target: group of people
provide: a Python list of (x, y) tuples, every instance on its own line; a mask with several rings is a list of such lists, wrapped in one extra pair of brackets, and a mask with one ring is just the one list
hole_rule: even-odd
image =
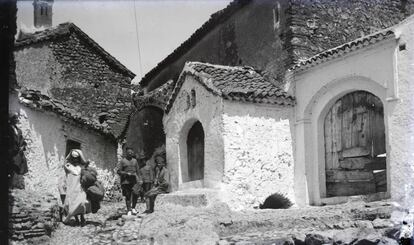
[(125, 157), (122, 158), (117, 167), (117, 173), (119, 174), (120, 178), (122, 193), (125, 198), (128, 215), (137, 214), (136, 206), (139, 196), (142, 201), (145, 197), (146, 209), (143, 213), (152, 213), (154, 210), (154, 204), (156, 196), (159, 194), (168, 192), (169, 184), (169, 173), (166, 167), (165, 154), (158, 154), (154, 156), (155, 167), (142, 156), (138, 159), (136, 159), (134, 152), (131, 148), (127, 147)]
[[(83, 153), (80, 149), (72, 149), (66, 157), (64, 167), (65, 174), (59, 184), (59, 191), (62, 203), (61, 213), (63, 223), (69, 223), (74, 216), (77, 225), (85, 225), (86, 221), (84, 215), (88, 213), (95, 213), (99, 208), (99, 202), (103, 199), (104, 191), (97, 178), (96, 170), (89, 167), (89, 161), (86, 160)], [(126, 154), (119, 163), (117, 167), (117, 174), (119, 174), (122, 193), (125, 198), (128, 215), (137, 214), (136, 205), (139, 197), (146, 202), (146, 209), (143, 213), (153, 213), (155, 198), (159, 194), (168, 192), (169, 184), (169, 174), (166, 167), (165, 154), (158, 154), (154, 156), (155, 167), (147, 159), (140, 157), (137, 161), (134, 152), (131, 148), (126, 148)]]

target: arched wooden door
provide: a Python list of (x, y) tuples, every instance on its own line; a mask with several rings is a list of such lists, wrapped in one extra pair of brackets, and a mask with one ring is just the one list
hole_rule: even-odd
[(385, 141), (385, 133), (383, 105), (379, 98), (370, 93), (362, 91), (358, 91), (348, 94), (339, 99), (332, 107), (325, 118), (324, 127), (325, 151), (326, 189), (326, 197), (341, 196), (359, 195), (386, 191), (386, 165), (384, 156), (386, 152)]
[(203, 128), (200, 122), (196, 122), (189, 131), (187, 138), (187, 149), (188, 169), (188, 173), (189, 181), (200, 180), (204, 178), (204, 133)]

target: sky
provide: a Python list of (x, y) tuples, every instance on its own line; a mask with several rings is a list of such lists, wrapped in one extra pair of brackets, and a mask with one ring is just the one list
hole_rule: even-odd
[[(130, 0), (105, 0), (101, 1), (83, 0), (55, 0), (53, 6), (53, 26), (66, 22), (73, 22), (100, 45), (129, 69), (137, 75), (132, 83), (137, 83), (144, 75), (154, 67), (184, 41), (209, 18), (211, 14), (227, 6), (231, 0)], [(17, 17), (18, 28), (33, 28), (33, 1), (17, 1), (18, 12)], [(141, 66), (139, 60), (138, 43), (139, 39)], [(137, 28), (139, 38), (137, 40)]]

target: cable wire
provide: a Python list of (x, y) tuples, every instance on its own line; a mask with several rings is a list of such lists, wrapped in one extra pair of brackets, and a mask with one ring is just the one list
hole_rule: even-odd
[(138, 48), (138, 53), (139, 65), (141, 78), (143, 77), (142, 64), (141, 58), (141, 54), (139, 38), (139, 33), (137, 17), (136, 10), (135, 0), (133, 0), (134, 8), (135, 25), (137, 42)]

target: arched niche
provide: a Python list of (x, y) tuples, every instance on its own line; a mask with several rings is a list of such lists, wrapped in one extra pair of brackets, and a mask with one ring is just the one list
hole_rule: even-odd
[(180, 165), (179, 163), (180, 171), (181, 181), (180, 187), (181, 189), (194, 188), (204, 188), (205, 166), (204, 167), (205, 159), (205, 138), (206, 140), (205, 130), (202, 124), (199, 120), (195, 118), (191, 118), (184, 123), (180, 131), (179, 143), (180, 159)]
[(187, 146), (187, 157), (188, 165), (187, 163), (188, 171), (188, 181), (193, 181), (200, 180), (204, 179), (204, 149), (205, 145), (204, 136), (204, 131), (201, 124), (198, 120), (192, 126), (188, 133), (186, 142)]

